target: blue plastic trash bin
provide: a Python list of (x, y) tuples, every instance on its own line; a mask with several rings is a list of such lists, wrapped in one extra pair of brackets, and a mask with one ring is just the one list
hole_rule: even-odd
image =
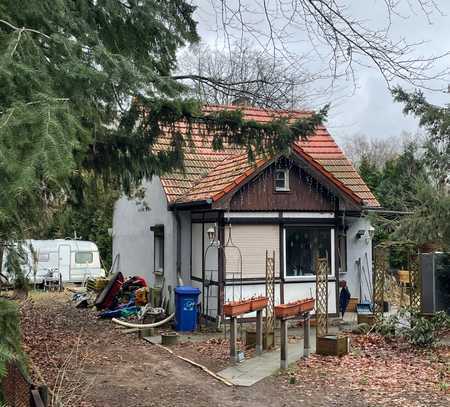
[(175, 327), (176, 331), (194, 331), (197, 326), (197, 311), (198, 297), (201, 291), (197, 288), (189, 286), (180, 286), (175, 288), (175, 298), (176, 314), (175, 319), (176, 324)]

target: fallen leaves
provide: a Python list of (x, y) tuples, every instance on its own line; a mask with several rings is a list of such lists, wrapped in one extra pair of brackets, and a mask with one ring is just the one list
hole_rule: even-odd
[(448, 349), (429, 351), (417, 351), (402, 343), (388, 343), (382, 337), (375, 335), (352, 336), (352, 349), (350, 353), (340, 358), (329, 356), (312, 355), (307, 359), (300, 360), (290, 375), (290, 380), (299, 385), (315, 389), (325, 388), (339, 392), (339, 388), (343, 388), (356, 394), (362, 394), (369, 405), (411, 406), (426, 406), (433, 405), (440, 406), (450, 402), (449, 393), (445, 384), (450, 381), (449, 368)]
[[(190, 341), (183, 341), (177, 345), (177, 351), (187, 356), (194, 357), (216, 372), (229, 364), (230, 356), (230, 352), (229, 339), (222, 337), (215, 337), (210, 339)], [(244, 353), (244, 357), (247, 359), (253, 356), (255, 352), (254, 348), (245, 349), (244, 343), (238, 339), (237, 343), (238, 349), (242, 349)]]

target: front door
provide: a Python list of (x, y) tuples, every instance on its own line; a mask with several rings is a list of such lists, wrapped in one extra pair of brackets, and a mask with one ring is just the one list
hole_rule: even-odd
[(71, 263), (71, 250), (70, 245), (60, 245), (59, 248), (58, 252), (59, 254), (58, 269), (63, 281), (70, 281), (71, 279), (71, 271), (70, 267)]

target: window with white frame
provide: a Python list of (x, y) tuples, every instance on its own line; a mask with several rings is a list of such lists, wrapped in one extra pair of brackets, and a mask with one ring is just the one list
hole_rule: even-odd
[(289, 185), (289, 170), (287, 169), (276, 169), (275, 172), (275, 190), (278, 191), (288, 191), (290, 190)]
[(150, 228), (154, 234), (154, 272), (160, 274), (164, 273), (164, 225), (156, 225)]
[(297, 226), (290, 226), (285, 228), (284, 234), (285, 252), (285, 278), (315, 278), (316, 258), (328, 258), (330, 275), (334, 275), (334, 229), (327, 227)]

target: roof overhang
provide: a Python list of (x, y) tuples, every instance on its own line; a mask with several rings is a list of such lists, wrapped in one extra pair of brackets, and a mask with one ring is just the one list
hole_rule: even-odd
[(168, 205), (169, 209), (170, 210), (175, 210), (180, 209), (178, 210), (199, 209), (211, 209), (212, 199), (206, 199), (206, 200), (187, 202), (176, 202), (176, 201)]
[(300, 163), (307, 164), (307, 167), (302, 167), (313, 172), (318, 181), (322, 183), (338, 196), (344, 197), (352, 203), (361, 208), (364, 206), (364, 201), (349, 188), (342, 183), (339, 179), (325, 169), (311, 157), (306, 153), (305, 153), (301, 147), (294, 144), (292, 149), (293, 153), (291, 157), (299, 159)]

